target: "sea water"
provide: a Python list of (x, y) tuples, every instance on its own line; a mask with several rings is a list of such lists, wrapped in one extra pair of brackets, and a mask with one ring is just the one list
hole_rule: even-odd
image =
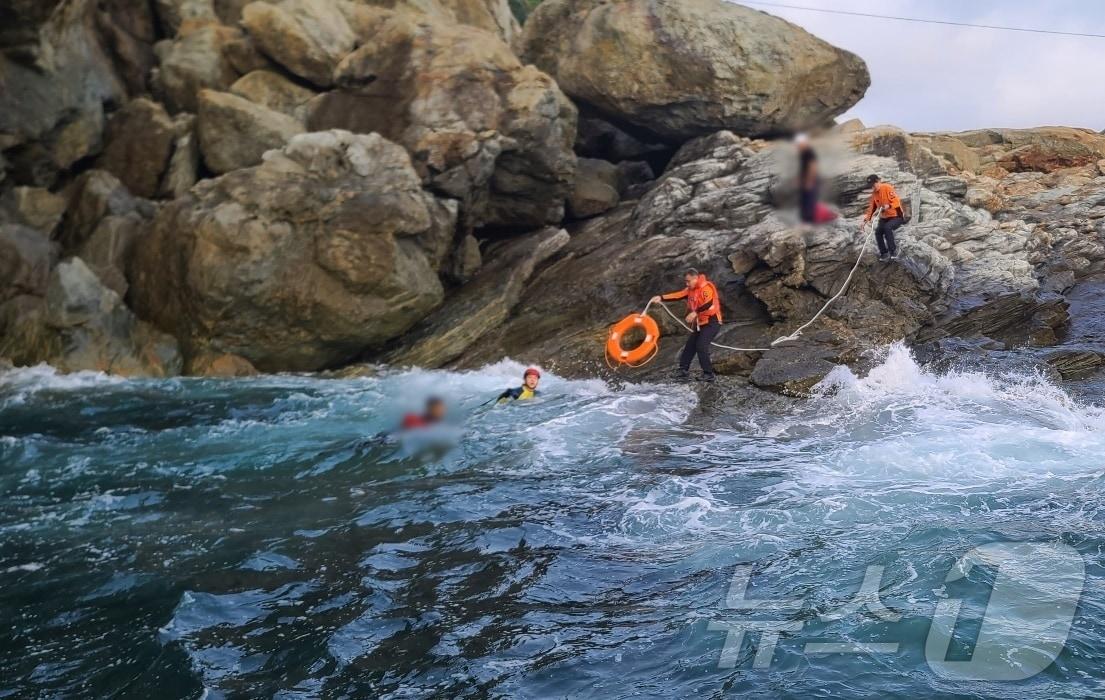
[[(783, 409), (746, 406), (722, 429), (696, 412), (697, 396), (687, 385), (607, 384), (544, 376), (539, 400), (502, 405), (480, 405), (519, 381), (523, 366), (507, 361), (474, 372), (392, 371), (354, 380), (281, 375), (239, 380), (124, 380), (91, 373), (60, 375), (43, 366), (0, 374), (0, 697), (341, 697), (442, 698), (959, 697), (1059, 698), (1105, 696), (1103, 587), (1105, 414), (1093, 389), (1074, 396), (1032, 371), (925, 370), (900, 346), (892, 346), (865, 378), (839, 367), (806, 399)], [(405, 412), (433, 393), (449, 403), (451, 424), (425, 433), (389, 435)]]

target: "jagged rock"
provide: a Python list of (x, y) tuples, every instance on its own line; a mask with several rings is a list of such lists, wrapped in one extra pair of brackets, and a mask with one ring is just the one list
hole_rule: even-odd
[(769, 350), (756, 363), (748, 379), (755, 385), (768, 390), (794, 396), (804, 396), (830, 372), (836, 367), (840, 359), (840, 351), (833, 346), (816, 343), (804, 343), (800, 346), (792, 347), (780, 347)]
[(49, 240), (39, 232), (23, 226), (11, 224), (0, 225), (0, 302), (22, 295), (44, 295), (52, 259), (52, 250)]
[(158, 194), (162, 178), (169, 164), (177, 136), (177, 127), (161, 105), (143, 98), (138, 98), (130, 102), (112, 116), (107, 125), (105, 149), (98, 162), (99, 167), (115, 175), (133, 194), (151, 199)]
[(225, 90), (239, 78), (240, 74), (228, 55), (227, 47), (243, 37), (238, 29), (216, 25), (197, 27), (175, 39), (160, 42), (154, 47), (160, 60), (153, 83), (171, 112), (197, 112), (197, 95), (202, 89)]
[(807, 129), (825, 124), (860, 100), (871, 81), (863, 61), (853, 54), (834, 47), (777, 17), (719, 0), (546, 0), (528, 17), (521, 40), (525, 59), (551, 75), (568, 95), (600, 112), (676, 142), (722, 128), (748, 135), (769, 135)]
[(272, 71), (256, 70), (244, 76), (231, 86), (230, 92), (258, 104), (302, 121), (306, 116), (303, 107), (318, 94)]
[(150, 233), (139, 240), (130, 266), (131, 296), (137, 314), (172, 332), (184, 342), (190, 357), (203, 351), (241, 355), (261, 370), (315, 370), (344, 362), (400, 335), (441, 302), (444, 293), (437, 276), (454, 238), (456, 207), (426, 194), (405, 150), (376, 134), (362, 135), (333, 131), (297, 135), (281, 150), (268, 153), (263, 164), (199, 183), (187, 195), (162, 208)]
[(620, 199), (619, 193), (620, 177), (616, 166), (606, 161), (596, 159), (581, 158), (577, 160), (576, 178), (574, 188), (568, 199), (568, 210), (571, 216), (577, 219), (587, 218), (602, 213), (616, 206)]
[(937, 176), (924, 179), (925, 188), (939, 193), (955, 199), (964, 199), (968, 191), (968, 183), (964, 180), (960, 178), (952, 176)]
[(51, 238), (62, 218), (68, 203), (65, 198), (44, 188), (26, 187), (15, 187), (6, 191), (0, 198), (0, 224), (17, 224), (30, 227), (42, 233), (47, 239)]
[(1105, 367), (1105, 353), (1088, 350), (1058, 350), (1047, 355), (1044, 360), (1048, 366), (1058, 373), (1063, 380), (1072, 380), (1084, 378), (1092, 375)]
[(258, 375), (256, 368), (247, 359), (231, 354), (216, 354), (202, 351), (200, 354), (189, 359), (185, 366), (184, 373), (190, 376), (196, 376), (218, 378), (245, 377)]
[(126, 264), (135, 242), (148, 229), (150, 221), (136, 210), (121, 216), (107, 216), (103, 218), (85, 241), (75, 249), (76, 254), (93, 272), (105, 287), (112, 290), (121, 297), (125, 296), (128, 286), (126, 275)]
[(63, 371), (95, 370), (126, 376), (171, 376), (180, 373), (181, 361), (175, 340), (135, 318), (116, 293), (103, 286), (92, 271), (77, 257), (60, 263), (51, 274), (45, 297), (26, 295), (13, 298), (0, 306), (0, 352), (17, 364), (24, 365), (46, 362)]
[[(914, 220), (899, 231), (901, 257), (893, 263), (878, 264), (870, 240), (847, 291), (797, 340), (761, 354), (716, 351), (719, 369), (753, 374), (755, 384), (789, 392), (807, 391), (833, 364), (858, 362), (864, 352), (901, 339), (916, 342), (943, 336), (990, 337), (999, 345), (1052, 344), (1063, 334), (1068, 315), (1062, 298), (1049, 293), (1105, 266), (1104, 232), (1090, 222), (1105, 220), (1105, 184), (1076, 170), (1064, 174), (1018, 173), (985, 184), (1003, 200), (1003, 220), (970, 206), (960, 181), (982, 187), (982, 178), (969, 174), (917, 177), (933, 157), (904, 136), (874, 129), (871, 134), (840, 134), (816, 145), (822, 153), (822, 176), (842, 219), (813, 229), (797, 226), (773, 206), (771, 193), (790, 177), (787, 166), (795, 157), (791, 145), (755, 142), (724, 131), (686, 143), (672, 158), (668, 168), (640, 199), (573, 225), (571, 241), (553, 263), (527, 284), (517, 309), (500, 328), (485, 335), (455, 363), (466, 368), (505, 356), (551, 358), (556, 371), (575, 376), (605, 372), (599, 351), (607, 330), (621, 315), (641, 308), (651, 295), (677, 287), (685, 267), (699, 267), (720, 287), (726, 318), (719, 342), (737, 347), (764, 348), (812, 318), (840, 288), (860, 253), (859, 222), (866, 203), (865, 176), (877, 171), (915, 203)], [(659, 358), (636, 375), (656, 378), (671, 368), (685, 332), (655, 308), (662, 333)], [(883, 136), (887, 155), (864, 152)], [(596, 285), (601, 289), (602, 305), (593, 304)]]
[(460, 356), (490, 330), (498, 328), (518, 303), (521, 289), (536, 267), (563, 248), (568, 243), (569, 235), (564, 229), (549, 228), (506, 242), (471, 281), (447, 299), (445, 303), (424, 321), (403, 336), (400, 346), (384, 356), (385, 361), (396, 364), (439, 368)]
[(320, 0), (282, 0), (278, 3), (252, 2), (243, 9), (241, 22), (262, 52), (294, 74), (320, 87), (329, 87), (333, 82), (334, 69), (346, 54), (354, 49), (356, 38), (338, 4)]
[(361, 6), (359, 27), (375, 21), (375, 30), (365, 34), (364, 43), (340, 63), (334, 76), (340, 89), (320, 96), (310, 104), (309, 130), (340, 128), (359, 133), (377, 132), (404, 145), (436, 191), (460, 201), (469, 228), (484, 226), (532, 226), (561, 221), (565, 196), (571, 191), (575, 160), (571, 149), (575, 128), (575, 109), (550, 78), (531, 66), (522, 66), (506, 45), (487, 32), (461, 25), (450, 25), (422, 17)]
[(100, 148), (104, 104), (124, 102), (127, 87), (117, 72), (111, 51), (106, 47), (98, 27), (96, 2), (92, 0), (73, 0), (55, 7), (44, 3), (32, 9), (24, 7), (6, 22), (4, 31), (17, 43), (0, 55), (0, 148), (4, 152), (17, 184), (49, 187), (55, 183), (59, 173), (84, 158), (95, 154)]
[(165, 35), (174, 38), (183, 29), (184, 33), (206, 25), (220, 24), (220, 20), (215, 10), (214, 0), (154, 0), (154, 6), (160, 24)]
[(951, 319), (922, 330), (917, 339), (924, 342), (947, 336), (970, 338), (981, 336), (1002, 342), (1007, 346), (1040, 345), (1054, 345), (1069, 323), (1068, 304), (1062, 296), (1057, 294), (1028, 295), (1024, 294), (1007, 294), (966, 310), (959, 310)]
[(198, 141), (194, 128), (195, 118), (191, 115), (178, 115), (175, 124), (177, 132), (172, 155), (163, 178), (159, 195), (172, 200), (186, 193), (197, 181), (201, 158)]
[(1092, 165), (1105, 156), (1105, 137), (1088, 129), (1065, 127), (1038, 127), (1029, 129), (987, 129), (954, 133), (913, 135), (913, 139), (944, 158), (957, 169), (981, 174), (985, 172), (1039, 172), (1048, 173), (1067, 168)]
[(129, 95), (144, 94), (148, 89), (148, 76), (155, 61), (153, 44), (157, 36), (155, 15), (148, 3), (129, 0), (103, 0), (97, 4), (96, 25), (101, 37), (101, 42), (112, 56), (116, 71), (123, 82)]
[(493, 34), (508, 45), (512, 45), (520, 33), (520, 26), (512, 11), (508, 0), (354, 0), (354, 2), (394, 10), (426, 15), (438, 22), (462, 24), (478, 28)]
[(260, 163), (264, 152), (282, 147), (291, 137), (304, 131), (303, 125), (293, 118), (232, 94), (205, 90), (199, 94), (196, 128), (200, 150), (206, 165), (211, 171), (220, 174)]
[(104, 219), (108, 217), (124, 217), (141, 209), (148, 213), (152, 212), (151, 208), (137, 200), (115, 176), (103, 170), (91, 170), (81, 175), (73, 185), (70, 196), (70, 205), (60, 230), (59, 240), (64, 250), (72, 252), (85, 243)]
[(482, 257), (477, 239), (469, 233), (463, 239), (453, 252), (447, 273), (451, 281), (458, 285), (468, 282), (478, 271), (482, 265)]

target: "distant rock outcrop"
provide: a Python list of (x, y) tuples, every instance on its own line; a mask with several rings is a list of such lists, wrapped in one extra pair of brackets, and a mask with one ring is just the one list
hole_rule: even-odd
[(606, 115), (648, 130), (666, 139), (680, 141), (721, 129), (752, 136), (781, 134), (823, 125), (858, 102), (871, 82), (865, 65), (857, 56), (832, 46), (780, 18), (721, 0), (544, 0), (528, 18), (522, 36), (523, 57), (554, 77), (566, 94)]

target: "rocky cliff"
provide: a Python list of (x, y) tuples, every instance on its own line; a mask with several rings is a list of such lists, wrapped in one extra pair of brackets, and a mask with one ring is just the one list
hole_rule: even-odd
[[(798, 341), (764, 352), (720, 354), (722, 369), (767, 388), (802, 392), (836, 362), (861, 362), (865, 351), (896, 338), (936, 346), (945, 338), (971, 336), (1002, 344), (1053, 344), (1066, 326), (1065, 290), (1105, 265), (1105, 136), (1062, 128), (921, 134), (843, 124), (822, 140), (828, 190), (844, 218), (814, 231), (796, 226), (779, 207), (787, 199), (793, 153), (774, 137), (825, 126), (863, 96), (870, 80), (863, 62), (780, 19), (718, 0), (545, 0), (520, 27), (506, 0), (387, 1), (347, 0), (53, 0), (0, 10), (0, 353), (20, 365), (47, 361), (68, 370), (95, 369), (133, 375), (218, 374), (327, 369), (356, 361), (472, 366), (510, 355), (577, 375), (607, 373), (600, 348), (608, 325), (677, 281), (683, 266), (701, 267), (721, 285), (729, 321), (720, 342), (758, 348), (801, 324), (836, 291), (859, 253), (858, 221), (865, 175), (877, 171), (911, 200), (915, 218), (903, 232), (903, 261), (878, 266), (868, 249), (849, 294)], [(663, 361), (676, 352), (678, 330), (664, 317)]]

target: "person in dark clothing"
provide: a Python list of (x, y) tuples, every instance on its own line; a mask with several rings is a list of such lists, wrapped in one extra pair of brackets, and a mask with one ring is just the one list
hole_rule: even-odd
[(806, 223), (817, 223), (817, 209), (819, 198), (820, 180), (818, 171), (817, 156), (805, 134), (800, 134), (794, 138), (799, 160), (799, 179), (798, 183), (799, 197), (799, 212), (801, 220)]
[(541, 374), (539, 370), (533, 367), (525, 369), (523, 377), (523, 382), (522, 386), (508, 389), (497, 397), (497, 402), (502, 403), (511, 401), (532, 399), (538, 395), (537, 388), (541, 378)]
[(691, 327), (692, 332), (681, 353), (676, 377), (683, 380), (690, 379), (689, 370), (692, 361), (696, 355), (703, 373), (701, 379), (707, 382), (714, 382), (716, 378), (710, 355), (710, 344), (719, 333), (722, 320), (720, 300), (715, 285), (695, 269), (691, 268), (685, 274), (686, 289), (653, 297), (652, 302), (657, 303), (663, 300), (687, 299), (688, 312), (684, 321)]
[(904, 210), (900, 199), (892, 185), (880, 181), (878, 175), (871, 174), (867, 179), (867, 183), (872, 189), (871, 197), (864, 220), (868, 224), (877, 212), (880, 218), (875, 234), (881, 261), (885, 261), (898, 258), (898, 250), (894, 232), (905, 223)]

